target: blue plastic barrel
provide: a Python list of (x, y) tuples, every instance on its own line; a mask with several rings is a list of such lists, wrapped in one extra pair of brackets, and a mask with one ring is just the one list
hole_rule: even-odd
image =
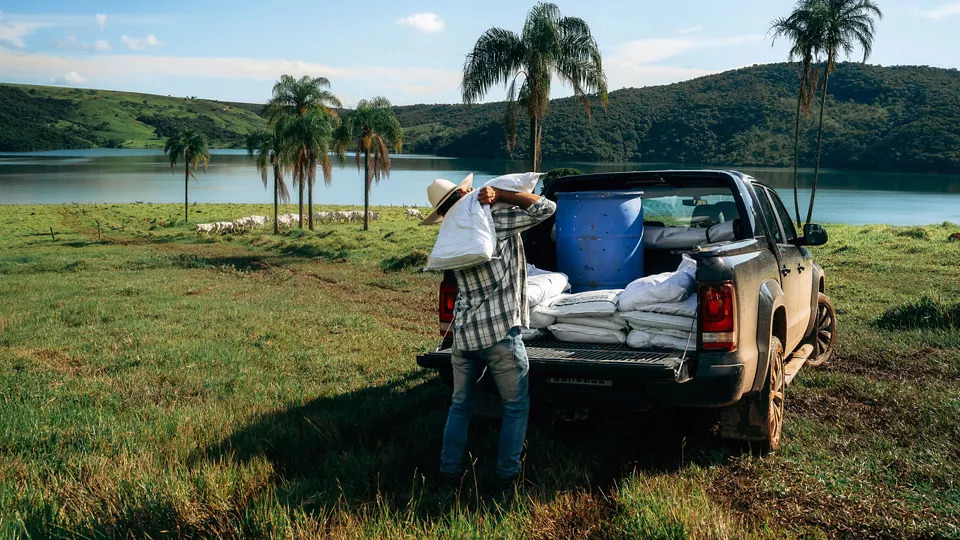
[(558, 270), (568, 275), (573, 292), (623, 288), (632, 281), (643, 276), (643, 219), (641, 191), (589, 191), (585, 192), (561, 192), (557, 194), (556, 224), (557, 258)]

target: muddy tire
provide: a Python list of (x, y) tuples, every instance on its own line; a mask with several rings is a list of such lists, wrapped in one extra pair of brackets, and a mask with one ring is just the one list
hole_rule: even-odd
[(837, 332), (837, 318), (832, 302), (828, 296), (819, 292), (818, 297), (816, 317), (813, 331), (807, 339), (809, 343), (813, 345), (814, 349), (806, 363), (810, 366), (817, 367), (827, 362), (832, 354)]
[(722, 438), (734, 441), (748, 442), (752, 449), (762, 454), (774, 451), (779, 447), (782, 433), (785, 406), (784, 347), (778, 338), (771, 336), (769, 365), (765, 382), (760, 392), (744, 397), (739, 402), (721, 410), (720, 434)]

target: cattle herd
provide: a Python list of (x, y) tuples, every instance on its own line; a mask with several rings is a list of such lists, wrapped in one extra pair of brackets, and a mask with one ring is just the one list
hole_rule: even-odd
[[(255, 215), (241, 218), (231, 221), (197, 224), (195, 229), (196, 233), (217, 234), (240, 232), (262, 228), (272, 220), (268, 217)], [(314, 221), (320, 223), (336, 223), (363, 222), (364, 212), (359, 210), (350, 211), (323, 211), (314, 213)], [(300, 215), (295, 213), (279, 214), (277, 220), (279, 228), (290, 228), (298, 226), (300, 222)], [(418, 208), (407, 208), (405, 216), (423, 219), (423, 215)], [(380, 212), (368, 212), (370, 221), (377, 221), (380, 217)]]

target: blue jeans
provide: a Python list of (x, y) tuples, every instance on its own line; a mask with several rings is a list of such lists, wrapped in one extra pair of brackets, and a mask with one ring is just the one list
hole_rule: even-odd
[(469, 424), (476, 401), (476, 383), (485, 367), (497, 386), (501, 397), (503, 416), (498, 449), (497, 475), (501, 478), (512, 478), (520, 472), (520, 460), (524, 444), (529, 412), (528, 378), (529, 362), (518, 328), (513, 328), (505, 338), (490, 348), (474, 351), (460, 351), (454, 347), (451, 361), (453, 369), (453, 396), (444, 432), (440, 471), (444, 474), (455, 475), (462, 473), (461, 462), (465, 449)]

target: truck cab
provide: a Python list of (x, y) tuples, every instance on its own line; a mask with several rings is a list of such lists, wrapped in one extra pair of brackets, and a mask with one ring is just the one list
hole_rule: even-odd
[[(738, 171), (650, 171), (570, 176), (557, 179), (544, 186), (541, 194), (555, 201), (558, 193), (576, 191), (639, 191), (643, 200), (643, 275), (649, 275), (676, 269), (684, 253), (697, 260), (698, 338), (684, 351), (631, 348), (625, 345), (604, 345), (563, 342), (550, 338), (525, 342), (530, 363), (530, 397), (551, 407), (612, 408), (642, 411), (654, 406), (720, 408), (720, 432), (724, 438), (755, 442), (764, 451), (778, 447), (783, 418), (785, 388), (805, 363), (820, 365), (829, 357), (836, 333), (836, 319), (832, 304), (824, 292), (824, 273), (807, 247), (826, 243), (826, 232), (816, 224), (808, 225), (800, 236), (777, 193), (764, 183)], [(421, 367), (437, 370), (441, 378), (450, 383), (450, 327), (456, 295), (456, 281), (449, 271), (440, 284), (439, 307), (440, 330), (444, 337), (437, 350), (417, 356)], [(557, 270), (555, 219), (551, 218), (525, 233), (524, 244), (528, 262), (547, 270)]]

